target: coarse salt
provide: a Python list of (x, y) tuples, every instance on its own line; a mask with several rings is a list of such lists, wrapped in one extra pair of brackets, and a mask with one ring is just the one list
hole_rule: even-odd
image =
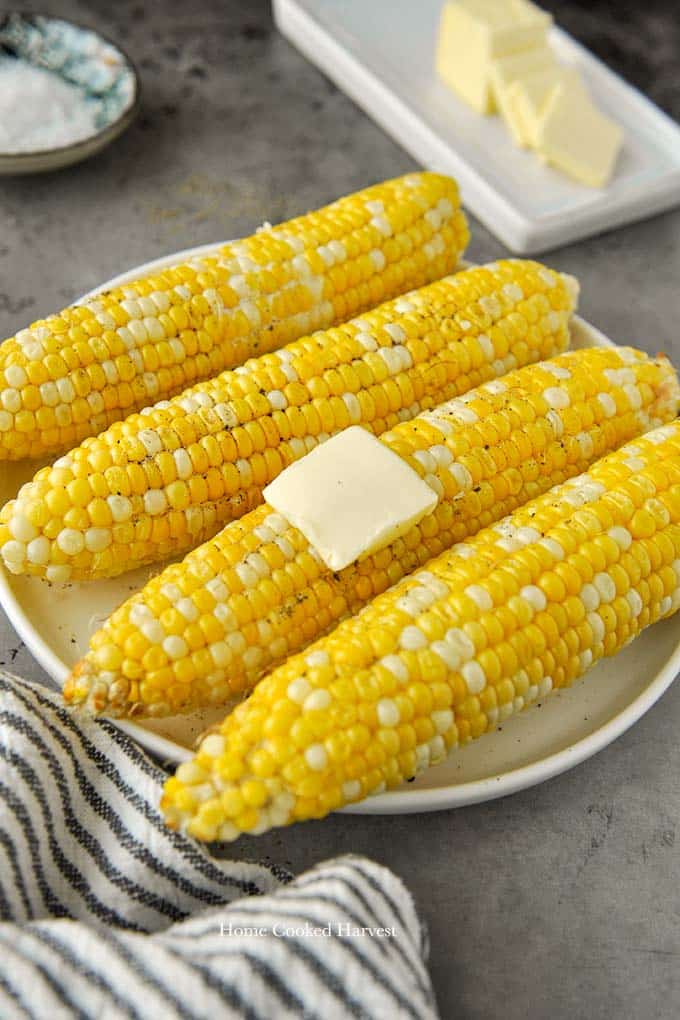
[(97, 104), (91, 101), (82, 89), (65, 81), (57, 74), (13, 58), (0, 59), (0, 153), (34, 152), (63, 147), (95, 134), (97, 130), (96, 124)]

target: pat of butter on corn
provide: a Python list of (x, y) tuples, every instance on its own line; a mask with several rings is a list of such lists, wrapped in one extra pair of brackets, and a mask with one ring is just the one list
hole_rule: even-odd
[(390, 544), (404, 534), (435, 508), (438, 497), (413, 469), (369, 432), (358, 426), (351, 426), (327, 441), (287, 468), (262, 491), (266, 502), (301, 532), (316, 550), (327, 567), (335, 571)]

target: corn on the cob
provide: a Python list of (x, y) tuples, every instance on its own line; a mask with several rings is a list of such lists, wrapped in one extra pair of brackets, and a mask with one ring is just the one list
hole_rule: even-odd
[(415, 173), (368, 188), (321, 209), (190, 260), (102, 294), (36, 323), (0, 345), (0, 460), (34, 457), (64, 451), (130, 413), (263, 352), (274, 350), (300, 336), (344, 320), (410, 288), (420, 286), (453, 271), (470, 236), (453, 179), (430, 173)]
[(360, 424), (377, 434), (418, 413), (512, 368), (553, 355), (568, 346), (568, 320), (574, 305), (571, 280), (532, 262), (512, 261), (466, 271), (386, 304), (342, 326), (297, 341), (277, 353), (267, 354), (112, 427), (39, 472), (0, 513), (0, 553), (9, 570), (61, 581), (112, 576), (134, 567), (174, 556), (213, 536), (226, 521), (237, 518), (261, 502), (262, 489), (291, 462), (348, 424)]
[(652, 359), (629, 348), (603, 348), (565, 353), (551, 361), (517, 370), (382, 435), (381, 440), (425, 479), (440, 498), (436, 510), (396, 542), (335, 574), (324, 565), (303, 535), (265, 504), (225, 529), (209, 543), (155, 577), (113, 614), (91, 641), (91, 650), (65, 685), (65, 700), (111, 715), (161, 715), (225, 701), (254, 684), (267, 669), (321, 635), (347, 613), (356, 613), (367, 601), (433, 557), (561, 481), (583, 471), (599, 457), (654, 426), (671, 420), (677, 414), (680, 391), (674, 370), (667, 358)]
[(551, 690), (568, 685), (602, 657), (614, 654), (645, 627), (680, 607), (680, 423), (674, 421), (597, 462), (586, 474), (561, 485), (426, 565), (427, 569), (393, 587), (330, 634), (268, 675), (222, 724), (220, 731), (205, 737), (196, 756), (167, 782), (162, 804), (169, 825), (182, 827), (199, 839), (228, 839), (328, 813), (342, 805), (394, 786), (444, 758), (448, 750), (479, 736)]

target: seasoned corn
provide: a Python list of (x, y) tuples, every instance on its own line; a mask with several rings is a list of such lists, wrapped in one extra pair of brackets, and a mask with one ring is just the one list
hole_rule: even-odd
[(213, 536), (225, 522), (243, 515), (261, 502), (263, 488), (290, 463), (349, 424), (361, 424), (376, 434), (510, 369), (554, 355), (569, 345), (568, 321), (575, 302), (575, 282), (534, 262), (509, 261), (463, 272), (388, 303), (344, 325), (298, 340), (279, 352), (267, 354), (109, 428), (41, 471), (0, 512), (0, 553), (8, 570), (62, 581), (112, 576), (134, 567), (172, 557)]
[(326, 567), (302, 534), (265, 504), (224, 529), (218, 536), (154, 578), (118, 610), (93, 637), (90, 651), (65, 686), (66, 701), (111, 715), (160, 715), (223, 702), (253, 685), (264, 671), (320, 636), (346, 614), (357, 612), (366, 602), (433, 557), (563, 480), (582, 472), (599, 457), (654, 426), (671, 420), (677, 412), (680, 391), (675, 373), (667, 358), (653, 359), (629, 348), (601, 348), (565, 353), (551, 361), (520, 369), (382, 434), (381, 441), (422, 476), (440, 498), (436, 510), (394, 543), (335, 574)]
[(162, 805), (168, 823), (202, 840), (233, 839), (243, 832), (260, 833), (271, 827), (322, 816), (343, 805), (396, 786), (444, 759), (448, 751), (494, 729), (498, 723), (554, 690), (568, 685), (603, 657), (613, 655), (644, 628), (680, 607), (680, 422), (649, 433), (597, 462), (588, 472), (557, 487), (426, 565), (427, 569), (399, 583), (315, 644), (268, 675), (223, 723), (219, 731), (205, 737), (195, 757), (166, 782)]
[(470, 236), (453, 179), (430, 173), (414, 173), (355, 193), (324, 208), (275, 227), (266, 227), (250, 237), (116, 288), (34, 324), (0, 345), (0, 461), (42, 456), (66, 450), (133, 412), (257, 355), (278, 348), (300, 336), (344, 320), (406, 290), (425, 284), (453, 271)]

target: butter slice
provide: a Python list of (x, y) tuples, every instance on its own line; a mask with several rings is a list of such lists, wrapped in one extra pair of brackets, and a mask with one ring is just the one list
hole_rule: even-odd
[(559, 67), (548, 44), (527, 50), (495, 59), (490, 65), (490, 80), (495, 102), (515, 142), (521, 144), (522, 132), (517, 126), (510, 94), (510, 89), (514, 83), (525, 79), (537, 72), (550, 73), (558, 73)]
[(547, 30), (553, 18), (528, 0), (460, 0), (446, 3), (441, 15), (436, 58), (436, 68), (440, 78), (479, 113), (488, 114), (496, 111), (490, 81), (490, 68), (492, 59), (545, 44)]
[(610, 178), (623, 140), (623, 132), (619, 125), (597, 110), (582, 90), (560, 85), (550, 95), (538, 129), (537, 140), (537, 151), (546, 161), (587, 186), (598, 188), (606, 185)]
[(393, 542), (434, 509), (438, 501), (437, 495), (405, 461), (363, 428), (353, 425), (322, 444), (282, 472), (263, 492), (266, 502), (304, 535), (329, 569), (337, 571)]
[(581, 89), (587, 95), (585, 88), (577, 71), (572, 68), (556, 66), (545, 70), (535, 71), (511, 82), (506, 88), (504, 114), (513, 138), (520, 147), (536, 147), (540, 124), (546, 108), (548, 99), (557, 86), (564, 85), (575, 90)]

